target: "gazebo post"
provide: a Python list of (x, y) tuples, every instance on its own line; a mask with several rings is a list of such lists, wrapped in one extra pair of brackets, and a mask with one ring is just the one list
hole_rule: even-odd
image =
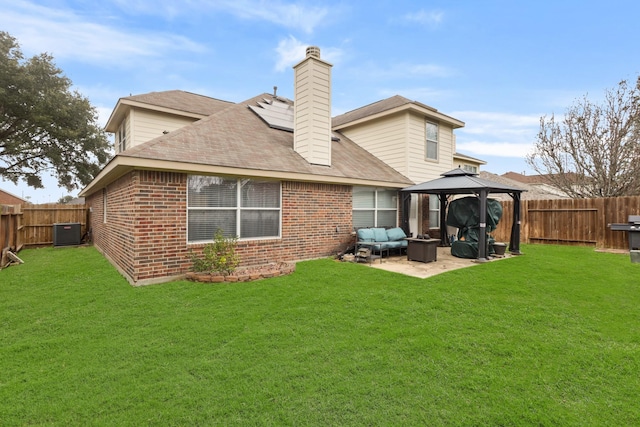
[(411, 203), (411, 199), (412, 193), (408, 192), (401, 191), (401, 207), (402, 211), (401, 222), (401, 227), (407, 236), (410, 236), (410, 227), (409, 223)]
[(448, 194), (444, 193), (439, 193), (438, 195), (440, 203), (440, 246), (446, 247), (451, 245), (448, 234), (447, 230), (446, 219), (446, 211), (448, 204)]
[(511, 233), (509, 246), (509, 250), (512, 254), (519, 255), (521, 254), (519, 247), (520, 243), (520, 226), (521, 222), (520, 218), (521, 198), (521, 193), (515, 192), (510, 194), (513, 199), (513, 220)]
[(485, 188), (480, 190), (479, 205), (479, 225), (478, 248), (478, 262), (487, 262), (487, 241), (486, 232), (487, 210), (487, 202), (488, 192)]

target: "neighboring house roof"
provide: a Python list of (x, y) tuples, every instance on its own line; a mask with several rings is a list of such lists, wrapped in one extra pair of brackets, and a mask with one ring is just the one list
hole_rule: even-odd
[(0, 204), (12, 205), (16, 205), (25, 203), (29, 203), (28, 201), (9, 192), (4, 190), (0, 189)]
[(338, 130), (343, 127), (349, 126), (374, 119), (401, 111), (409, 110), (413, 110), (439, 121), (443, 121), (451, 125), (454, 129), (459, 128), (464, 126), (464, 122), (443, 114), (436, 109), (420, 102), (410, 100), (399, 95), (396, 95), (391, 97), (359, 108), (335, 117), (332, 120), (332, 125), (334, 129)]
[[(527, 175), (510, 171), (502, 175), (504, 177), (516, 181), (529, 184), (546, 184), (551, 185), (550, 174), (541, 174)], [(572, 173), (567, 175), (572, 176)]]
[(233, 105), (235, 103), (179, 90), (170, 90), (168, 91), (156, 92), (120, 98), (109, 119), (104, 129), (108, 132), (116, 132), (119, 124), (126, 113), (132, 107), (138, 107), (200, 119), (216, 113)]
[(526, 175), (519, 173), (510, 171), (510, 172), (505, 173), (501, 176), (514, 181), (515, 181), (523, 183), (531, 183), (540, 182), (540, 175)]
[(85, 198), (83, 197), (76, 197), (67, 202), (66, 204), (70, 205), (74, 205), (85, 204)]
[(216, 113), (177, 130), (156, 138), (118, 154), (82, 192), (81, 196), (87, 195), (131, 170), (137, 168), (178, 171), (192, 173), (224, 174), (356, 185), (369, 185), (391, 187), (405, 187), (413, 182), (341, 134), (334, 132), (335, 139), (332, 143), (332, 166), (312, 165), (293, 150), (293, 132), (271, 127), (250, 108), (272, 96), (264, 93), (244, 102), (232, 105)]
[[(499, 175), (484, 171), (481, 171), (479, 175), (481, 177), (490, 180), (503, 183), (507, 185), (512, 185), (520, 187), (526, 190), (522, 195), (521, 200), (541, 200), (566, 198), (566, 196), (561, 195), (556, 192), (545, 191), (543, 187), (512, 179), (507, 176), (510, 174), (515, 174), (513, 171), (502, 175)], [(512, 199), (508, 196), (502, 197), (492, 194), (491, 197), (501, 200), (501, 199), (510, 200)], [(520, 174), (516, 175), (525, 176)]]

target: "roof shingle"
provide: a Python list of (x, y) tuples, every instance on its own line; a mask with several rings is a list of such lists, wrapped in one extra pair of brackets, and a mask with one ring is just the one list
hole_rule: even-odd
[(147, 104), (158, 107), (162, 107), (207, 116), (216, 113), (233, 105), (235, 103), (179, 90), (168, 90), (170, 91), (153, 92), (121, 98), (124, 100), (134, 101)]
[(329, 177), (412, 184), (410, 180), (341, 134), (335, 134), (340, 140), (332, 142), (332, 163), (330, 167), (310, 164), (293, 150), (293, 132), (271, 128), (249, 108), (270, 95), (262, 94), (245, 102), (233, 105), (217, 113), (168, 134), (161, 136), (123, 152), (118, 156), (227, 167), (291, 173), (308, 174)]

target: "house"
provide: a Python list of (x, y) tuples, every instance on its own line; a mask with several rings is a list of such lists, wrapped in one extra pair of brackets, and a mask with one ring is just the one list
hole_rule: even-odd
[[(548, 174), (537, 175), (528, 175), (510, 171), (500, 176), (527, 186), (533, 188), (534, 188), (539, 192), (549, 195), (548, 199), (569, 198), (569, 195), (554, 185)], [(569, 178), (573, 178), (572, 174), (568, 174)]]
[[(508, 176), (513, 176), (514, 172), (509, 172), (502, 175), (495, 174), (485, 171), (481, 171), (478, 177), (503, 184), (521, 188), (525, 190), (521, 195), (521, 200), (546, 200), (567, 198), (567, 196), (562, 194), (554, 187), (549, 191), (546, 186), (542, 186), (534, 184), (530, 184), (522, 180), (508, 178)], [(497, 193), (490, 196), (494, 199), (508, 201), (513, 199), (507, 194), (501, 194)], [(527, 177), (525, 175), (517, 174), (518, 175)]]
[(0, 206), (1, 204), (8, 205), (18, 205), (30, 203), (28, 201), (9, 192), (4, 190), (0, 189)]
[[(201, 250), (219, 228), (228, 236), (238, 236), (237, 252), (243, 265), (257, 265), (280, 260), (300, 260), (329, 256), (345, 250), (353, 241), (354, 226), (397, 226), (400, 213), (398, 189), (433, 178), (453, 167), (454, 157), (478, 167), (483, 163), (456, 153), (454, 130), (465, 124), (423, 104), (396, 96), (331, 119), (331, 65), (322, 59), (318, 48), (310, 47), (304, 59), (294, 67), (294, 101), (267, 92), (237, 104), (179, 91), (160, 92), (119, 99), (105, 129), (116, 134), (116, 155), (80, 194), (91, 208), (91, 227), (94, 244), (132, 284), (149, 284), (183, 276), (190, 266), (188, 252)], [(419, 233), (424, 226), (438, 226), (421, 220), (424, 209), (418, 198), (412, 203), (412, 232)]]

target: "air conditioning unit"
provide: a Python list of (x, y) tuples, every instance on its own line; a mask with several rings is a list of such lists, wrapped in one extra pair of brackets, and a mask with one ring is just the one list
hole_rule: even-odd
[(53, 225), (53, 242), (54, 246), (58, 246), (81, 245), (81, 223), (57, 223)]

